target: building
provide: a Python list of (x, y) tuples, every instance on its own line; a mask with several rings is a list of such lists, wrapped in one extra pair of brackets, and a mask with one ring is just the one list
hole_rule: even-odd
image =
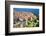
[[(15, 23), (17, 19), (20, 19), (18, 20), (19, 22), (17, 23), (17, 25), (21, 24), (20, 27), (23, 27), (24, 25), (27, 25), (27, 22), (28, 20), (33, 20), (33, 18), (36, 18), (36, 16), (32, 13), (31, 12), (16, 12), (14, 13), (14, 20), (15, 20)], [(24, 21), (24, 20), (26, 20)], [(18, 24), (18, 23), (20, 23)], [(24, 23), (26, 23), (24, 24)], [(15, 19), (16, 19), (16, 20)], [(26, 22), (25, 21), (26, 21)]]

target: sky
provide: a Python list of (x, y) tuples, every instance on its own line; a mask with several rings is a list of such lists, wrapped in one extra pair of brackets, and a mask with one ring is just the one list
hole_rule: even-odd
[(31, 12), (38, 16), (39, 14), (39, 9), (35, 9), (29, 8), (14, 8), (15, 11), (20, 12)]

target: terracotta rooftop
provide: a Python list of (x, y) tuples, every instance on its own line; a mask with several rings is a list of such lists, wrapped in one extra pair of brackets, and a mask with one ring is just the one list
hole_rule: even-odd
[(31, 16), (33, 19), (35, 16), (33, 13), (29, 12), (15, 12), (15, 16), (23, 19), (29, 19), (30, 18), (31, 20)]

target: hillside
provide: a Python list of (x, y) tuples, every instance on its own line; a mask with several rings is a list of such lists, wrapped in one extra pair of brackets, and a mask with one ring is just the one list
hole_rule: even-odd
[(15, 12), (15, 16), (23, 19), (28, 19), (32, 17), (32, 18), (36, 18), (36, 15), (32, 14), (34, 13), (28, 12)]

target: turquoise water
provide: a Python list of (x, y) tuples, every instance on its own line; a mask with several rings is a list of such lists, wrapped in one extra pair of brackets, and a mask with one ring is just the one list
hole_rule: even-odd
[(38, 16), (39, 16), (39, 9), (35, 9), (29, 8), (14, 8), (15, 11), (20, 12), (31, 12)]

